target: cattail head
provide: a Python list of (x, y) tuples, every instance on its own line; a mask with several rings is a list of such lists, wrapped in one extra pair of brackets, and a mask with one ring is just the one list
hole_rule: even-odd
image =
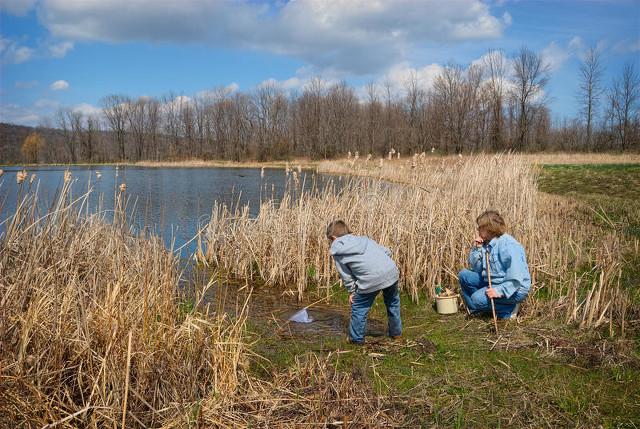
[(400, 157), (400, 151), (398, 151), (397, 154), (397, 158), (399, 161)]
[(434, 153), (435, 151), (435, 147), (432, 147), (431, 149), (431, 153)]
[(301, 165), (298, 165), (297, 168), (298, 174), (301, 174), (302, 173), (302, 169)]
[(16, 178), (17, 184), (22, 184), (25, 180), (27, 176), (27, 172), (24, 170), (22, 171), (21, 171), (16, 174)]
[(379, 167), (382, 168), (383, 166), (383, 158), (380, 158), (379, 163)]
[(31, 175), (30, 178), (29, 183), (32, 184), (36, 178), (36, 174), (35, 173)]
[(102, 175), (103, 174), (99, 171), (96, 171), (96, 174), (95, 172), (97, 179), (100, 179)]
[(354, 159), (357, 160), (359, 159), (359, 153), (357, 150), (355, 153)]
[(4, 172), (1, 168), (0, 171), (0, 176), (2, 176)]
[(122, 183), (119, 187), (120, 192), (125, 192), (127, 187), (125, 183)]
[(348, 151), (348, 158), (346, 159), (350, 160), (352, 155), (351, 151)]
[(264, 178), (265, 167), (262, 167), (261, 170), (260, 177), (263, 178)]
[(70, 170), (66, 170), (64, 173), (64, 182), (66, 183), (70, 181), (72, 177), (72, 174)]

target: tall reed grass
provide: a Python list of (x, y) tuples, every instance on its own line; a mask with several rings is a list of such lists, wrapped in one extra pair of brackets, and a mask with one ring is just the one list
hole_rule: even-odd
[[(102, 214), (87, 215), (83, 208), (87, 196), (72, 199), (70, 192), (71, 181), (65, 181), (56, 203), (48, 213), (39, 215), (37, 191), (23, 192), (15, 213), (7, 222), (5, 235), (0, 238), (0, 427), (161, 427), (166, 421), (183, 420), (192, 413), (193, 404), (205, 397), (234, 394), (240, 382), (241, 370), (247, 360), (243, 341), (244, 317), (232, 320), (223, 315), (209, 317), (180, 309), (179, 269), (177, 259), (158, 238), (143, 239), (133, 236), (123, 222), (107, 223)], [(121, 192), (115, 218), (124, 219), (124, 196)]]
[[(475, 217), (488, 208), (499, 210), (507, 220), (510, 231), (526, 248), (534, 285), (528, 308), (530, 313), (565, 315), (568, 321), (580, 320), (584, 326), (595, 326), (607, 323), (622, 325), (628, 299), (625, 292), (615, 287), (620, 260), (619, 237), (600, 231), (578, 214), (578, 203), (540, 193), (536, 186), (537, 172), (526, 157), (510, 154), (447, 158), (435, 158), (417, 155), (412, 158), (374, 163), (363, 160), (329, 161), (320, 164), (318, 172), (346, 176), (345, 181), (306, 193), (292, 182), (280, 203), (262, 201), (258, 216), (251, 218), (247, 207), (231, 208), (216, 204), (206, 236), (206, 261), (242, 278), (260, 280), (268, 285), (290, 289), (302, 298), (312, 289), (319, 288), (328, 294), (338, 278), (328, 254), (328, 243), (323, 230), (332, 219), (344, 219), (355, 233), (369, 236), (391, 249), (400, 269), (402, 288), (417, 301), (423, 296), (433, 297), (435, 286), (441, 284), (457, 287), (457, 273), (463, 267), (475, 233)], [(574, 277), (574, 273), (591, 272), (601, 276), (600, 292), (594, 301), (592, 276)]]

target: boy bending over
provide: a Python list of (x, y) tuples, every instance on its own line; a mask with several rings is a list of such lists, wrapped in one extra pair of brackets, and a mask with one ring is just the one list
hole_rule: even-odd
[(349, 301), (351, 305), (351, 317), (349, 329), (349, 341), (356, 344), (363, 344), (364, 340), (368, 313), (378, 293), (382, 290), (384, 301), (387, 309), (389, 337), (400, 338), (402, 331), (402, 326), (400, 314), (400, 301), (398, 287), (399, 270), (391, 257), (391, 253), (389, 249), (364, 236), (352, 235), (347, 225), (341, 219), (329, 223), (325, 234), (331, 243), (330, 252), (344, 285), (349, 293)]

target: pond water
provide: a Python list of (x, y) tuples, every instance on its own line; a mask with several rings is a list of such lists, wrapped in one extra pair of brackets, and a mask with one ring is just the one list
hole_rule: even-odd
[[(173, 244), (173, 249), (178, 249), (194, 237), (199, 229), (205, 226), (209, 220), (214, 202), (218, 201), (230, 206), (249, 204), (250, 214), (254, 216), (258, 213), (260, 201), (268, 199), (278, 200), (282, 197), (287, 181), (285, 171), (281, 169), (265, 169), (263, 176), (260, 169), (252, 168), (150, 168), (130, 166), (62, 166), (28, 167), (29, 176), (24, 184), (23, 193), (29, 186), (29, 179), (32, 174), (36, 175), (32, 188), (38, 187), (39, 204), (42, 212), (46, 212), (62, 185), (65, 170), (70, 169), (73, 178), (72, 195), (78, 197), (92, 189), (89, 199), (89, 207), (91, 211), (103, 210), (108, 220), (120, 185), (125, 182), (131, 223), (136, 231), (148, 230), (162, 237), (169, 249)], [(0, 224), (14, 213), (19, 193), (19, 186), (16, 182), (16, 173), (22, 170), (21, 166), (3, 167), (4, 175), (0, 177)], [(303, 170), (299, 177), (307, 191), (328, 181), (328, 176), (319, 176), (312, 172)], [(185, 257), (195, 252), (197, 244), (194, 239), (183, 248), (180, 256)], [(5, 223), (0, 225), (0, 235), (6, 230)]]

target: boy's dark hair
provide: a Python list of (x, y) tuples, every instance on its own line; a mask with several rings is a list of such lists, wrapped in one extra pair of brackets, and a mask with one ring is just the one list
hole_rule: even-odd
[(335, 237), (339, 237), (344, 235), (351, 234), (351, 232), (349, 228), (345, 222), (341, 220), (332, 221), (327, 227), (326, 233), (327, 238), (334, 236)]
[(482, 213), (476, 220), (478, 227), (487, 229), (485, 230), (494, 237), (499, 237), (506, 232), (506, 225), (504, 219), (497, 211), (489, 210)]

